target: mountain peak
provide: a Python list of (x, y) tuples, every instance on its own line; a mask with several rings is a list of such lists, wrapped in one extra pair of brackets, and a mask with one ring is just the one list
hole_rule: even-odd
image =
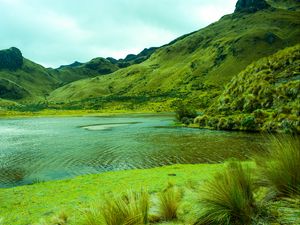
[(260, 10), (266, 9), (270, 7), (272, 7), (265, 1), (267, 0), (238, 0), (237, 4), (236, 5), (235, 12), (244, 12), (253, 13)]
[(11, 48), (3, 50), (0, 51), (0, 69), (3, 69), (16, 70), (22, 67), (23, 63), (23, 57), (21, 52), (18, 48), (14, 47), (11, 47)]

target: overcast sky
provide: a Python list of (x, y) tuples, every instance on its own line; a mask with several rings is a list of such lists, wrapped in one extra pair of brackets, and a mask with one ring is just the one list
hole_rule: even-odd
[(222, 16), (233, 12), (237, 0), (85, 0), (81, 1), (75, 0), (0, 0), (0, 49), (5, 49), (14, 46), (19, 48), (25, 57), (43, 65), (55, 67), (77, 61), (85, 62), (95, 57), (108, 57), (123, 58), (130, 53), (136, 54), (146, 47), (161, 46), (184, 34), (197, 30), (217, 20)]

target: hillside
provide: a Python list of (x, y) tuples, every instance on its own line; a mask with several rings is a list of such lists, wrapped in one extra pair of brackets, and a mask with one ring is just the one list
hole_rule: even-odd
[(275, 53), (279, 50), (292, 46), (300, 42), (300, 13), (298, 0), (270, 0), (266, 2), (262, 0), (251, 1), (247, 0), (239, 0), (236, 7), (235, 13), (223, 17), (218, 21), (201, 30), (187, 34), (159, 48), (149, 48), (136, 55), (130, 54), (124, 59), (104, 58), (98, 57), (86, 63), (77, 62), (54, 69), (50, 68), (45, 68), (24, 58), (19, 50), (15, 48), (0, 51), (0, 98), (24, 104), (36, 104), (43, 101), (43, 107), (81, 109), (113, 109), (170, 111), (183, 101), (198, 109), (204, 110), (211, 105), (215, 98), (219, 96), (228, 82), (253, 62)]
[(61, 82), (61, 86), (62, 85), (78, 80), (90, 77), (94, 77), (98, 75), (105, 75), (113, 72), (119, 69), (120, 68), (113, 64), (108, 60), (100, 57), (99, 58), (95, 58), (90, 61), (86, 63), (75, 63), (65, 66), (61, 66), (60, 68), (56, 69), (47, 69), (48, 73), (49, 73), (54, 77)]
[[(107, 58), (107, 59), (99, 57), (91, 60), (86, 63), (82, 63), (76, 62), (69, 65), (62, 66), (56, 69), (48, 68), (44, 68), (44, 67), (24, 58), (20, 50), (14, 47), (0, 51), (0, 98), (12, 101), (17, 101), (23, 104), (29, 104), (46, 101), (49, 94), (54, 90), (59, 87), (74, 81), (90, 77), (109, 74), (121, 68), (127, 67), (133, 64), (140, 63), (147, 59), (156, 49), (156, 48), (145, 49), (137, 55), (130, 54), (124, 59), (117, 60), (112, 58)], [(7, 106), (6, 101), (0, 101), (0, 105), (4, 107)]]
[(300, 45), (285, 49), (269, 57), (264, 58), (250, 65), (238, 75), (233, 78), (219, 98), (205, 111), (205, 115), (200, 116), (194, 121), (201, 126), (215, 129), (240, 130), (250, 130), (255, 131), (259, 130), (270, 131), (277, 131), (296, 132), (300, 133)]
[(64, 84), (74, 81), (99, 75), (104, 75), (112, 73), (120, 69), (121, 68), (125, 68), (132, 65), (141, 63), (150, 57), (154, 53), (157, 48), (153, 48), (145, 49), (137, 55), (131, 54), (127, 55), (124, 59), (115, 59), (111, 57), (105, 58), (100, 57), (92, 59), (86, 63), (75, 62), (69, 65), (63, 65), (56, 69), (48, 69), (49, 73)]
[(299, 0), (269, 0), (268, 2), (274, 7), (279, 8), (293, 10), (299, 10), (300, 8), (300, 4)]
[(8, 67), (0, 69), (0, 98), (11, 100), (20, 100), (27, 101), (33, 99), (37, 101), (43, 100), (50, 92), (59, 86), (59, 81), (48, 73), (47, 72), (44, 67), (41, 66), (24, 58), (21, 63), (18, 67), (13, 69)]
[(254, 61), (274, 53), (283, 48), (294, 45), (300, 42), (300, 13), (296, 10), (287, 10), (268, 7), (253, 13), (243, 11), (225, 16), (218, 21), (203, 29), (180, 38), (167, 45), (156, 50), (149, 59), (142, 63), (119, 70), (107, 76), (100, 76), (71, 83), (52, 92), (49, 99), (53, 103), (67, 100), (86, 107), (99, 104), (103, 107), (112, 107), (112, 100), (118, 105), (122, 105), (126, 108), (130, 103), (134, 103), (135, 107), (153, 102), (171, 106), (175, 104), (178, 99), (184, 99), (198, 108), (205, 108), (210, 105), (212, 99), (220, 94), (225, 84)]

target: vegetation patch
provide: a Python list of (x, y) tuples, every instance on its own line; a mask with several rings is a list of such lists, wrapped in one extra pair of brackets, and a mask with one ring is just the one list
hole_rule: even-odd
[(215, 129), (236, 130), (261, 131), (280, 131), (294, 133), (300, 133), (300, 72), (300, 44), (283, 50), (269, 57), (260, 60), (252, 64), (237, 76), (233, 78), (219, 98), (205, 111), (204, 115), (196, 118), (195, 122), (201, 126)]

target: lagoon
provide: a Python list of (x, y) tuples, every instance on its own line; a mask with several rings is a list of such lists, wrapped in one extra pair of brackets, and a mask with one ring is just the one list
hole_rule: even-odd
[(253, 133), (217, 131), (179, 127), (174, 126), (174, 114), (125, 114), (124, 115), (104, 116), (58, 117), (0, 119), (0, 187), (10, 187), (44, 181), (68, 178), (80, 175), (139, 168), (151, 168), (165, 165), (180, 164), (214, 163), (223, 161), (230, 158), (237, 158), (243, 160), (249, 159), (253, 153), (268, 143), (263, 136)]

